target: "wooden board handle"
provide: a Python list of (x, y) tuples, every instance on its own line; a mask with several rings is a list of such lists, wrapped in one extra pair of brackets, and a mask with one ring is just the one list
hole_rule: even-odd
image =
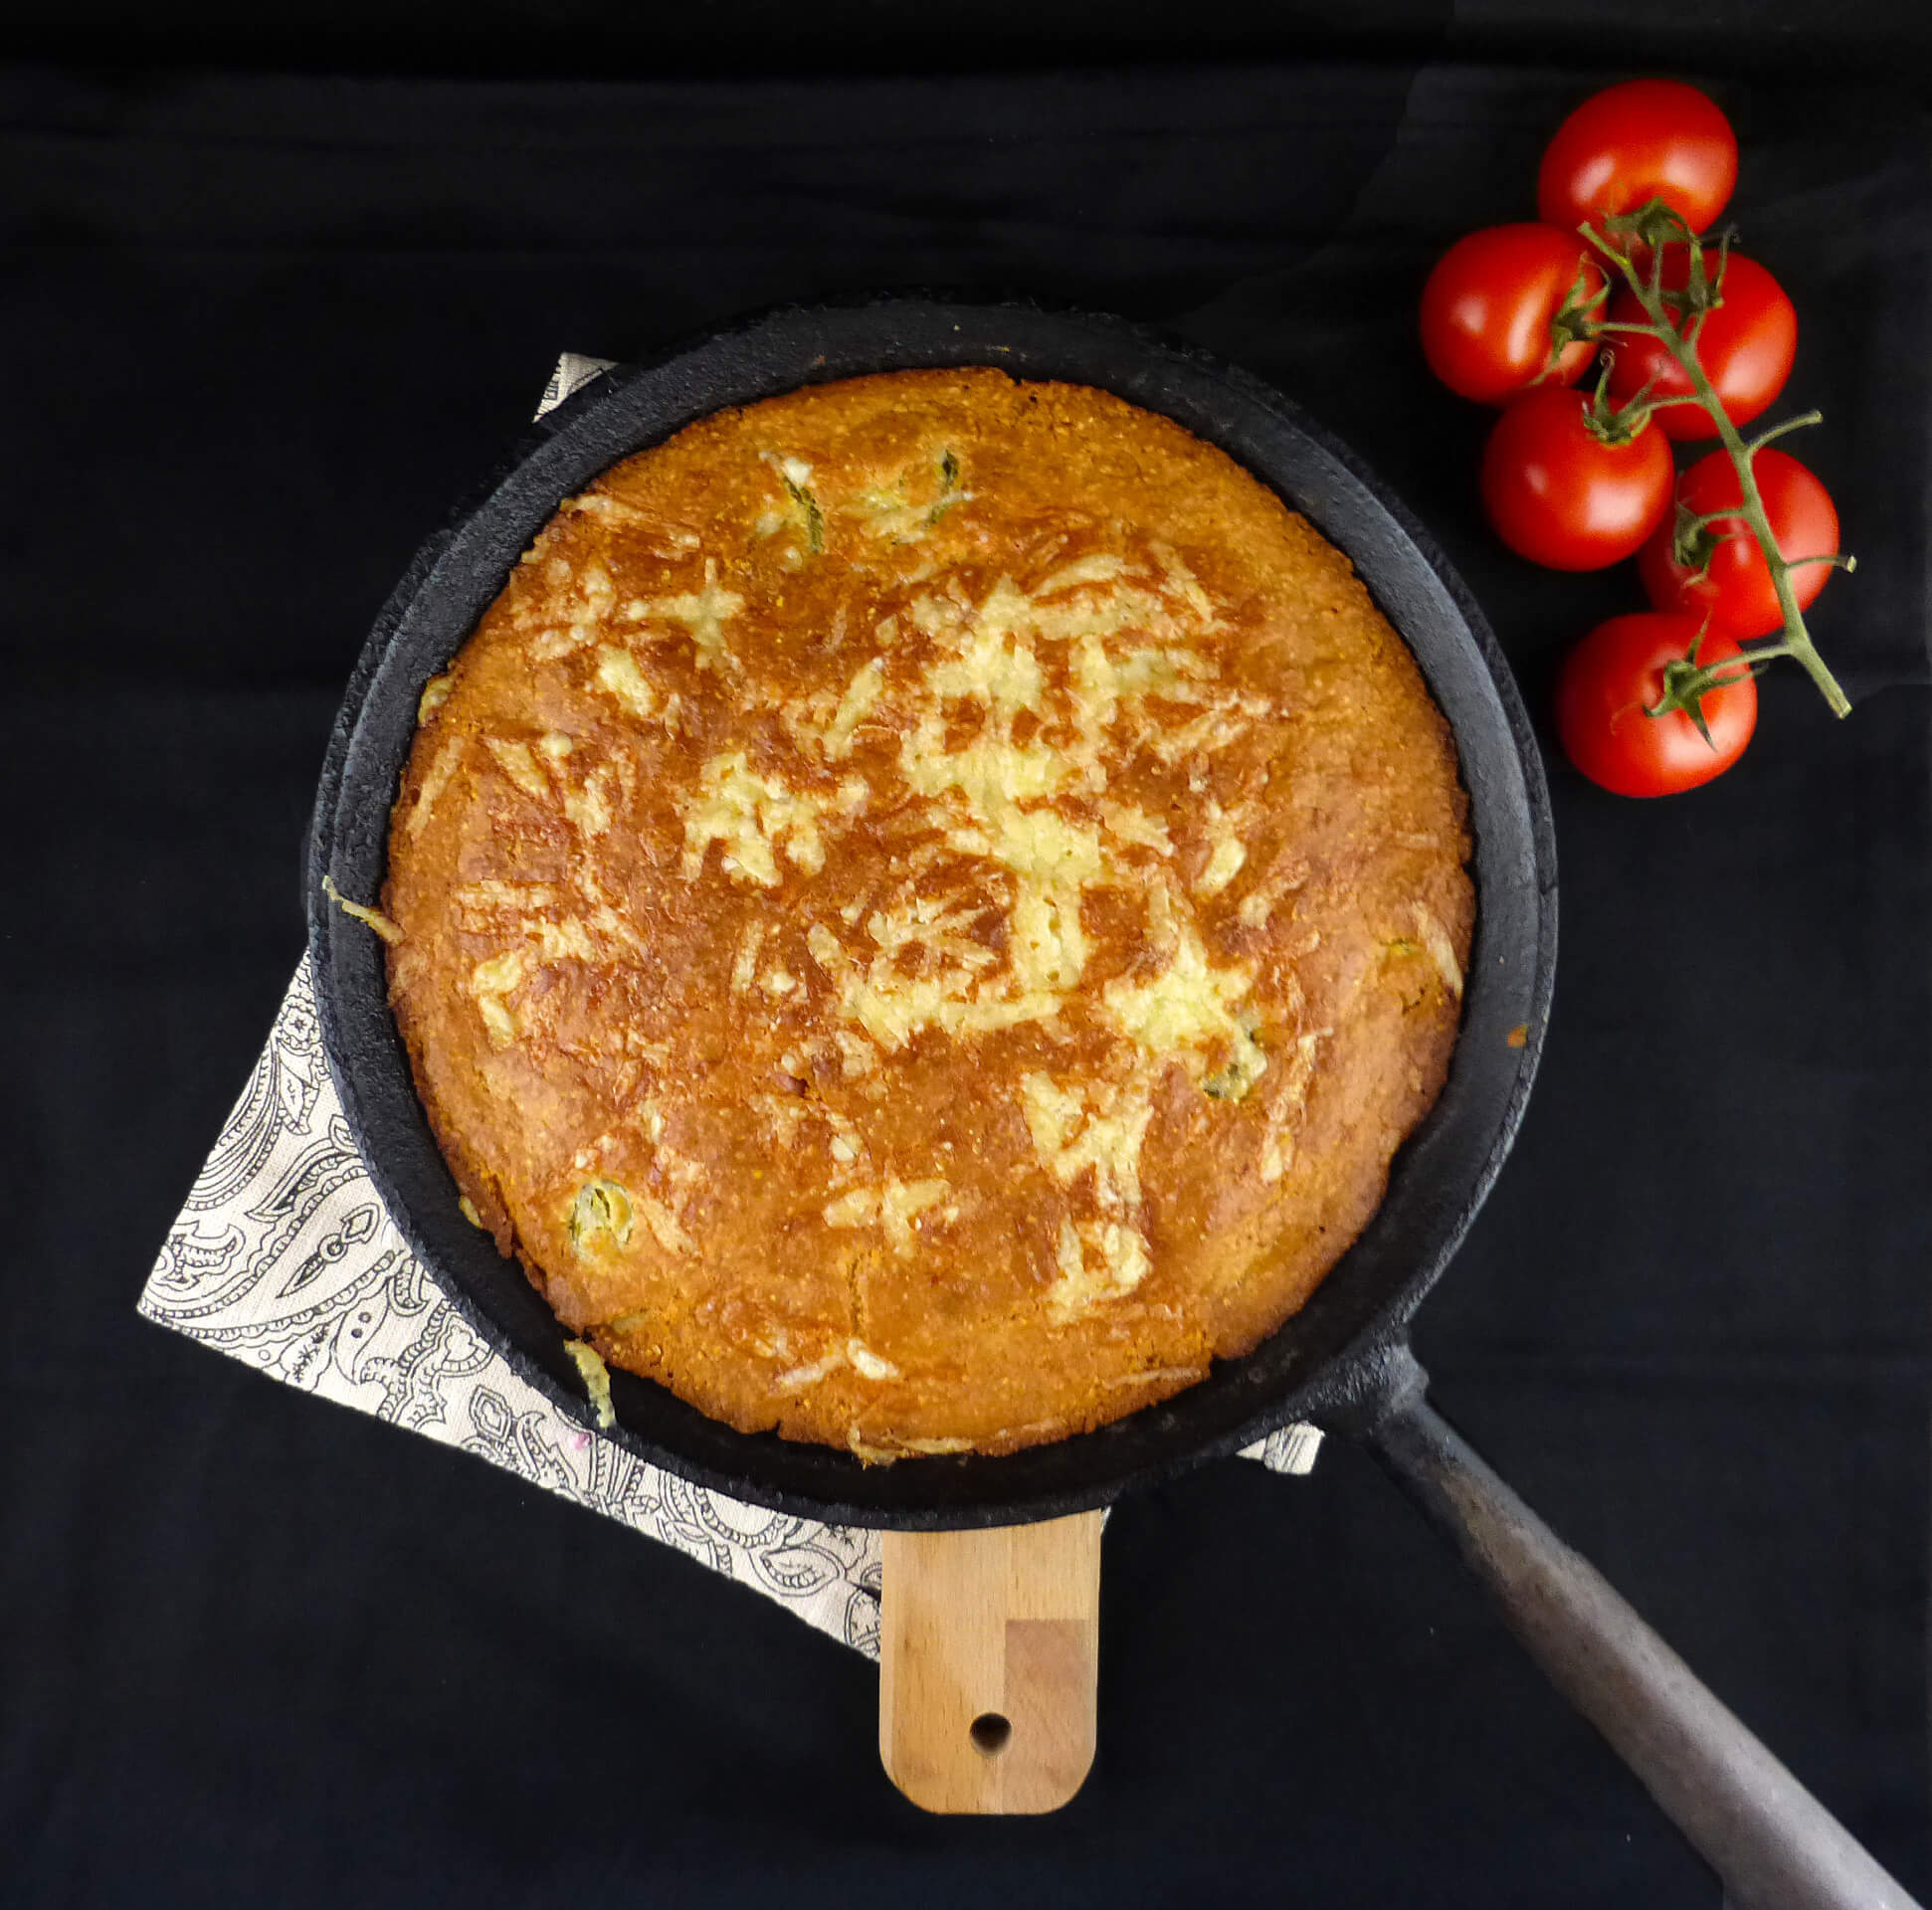
[(1080, 1789), (1095, 1752), (1100, 1539), (1104, 1513), (1094, 1512), (1044, 1523), (971, 1532), (884, 1534), (881, 1628), (880, 1754), (886, 1773), (905, 1796), (928, 1812), (956, 1814), (1037, 1814), (1061, 1808)]

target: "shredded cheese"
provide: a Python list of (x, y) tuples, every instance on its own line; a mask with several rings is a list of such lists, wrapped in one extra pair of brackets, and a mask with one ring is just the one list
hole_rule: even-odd
[(701, 871), (710, 843), (722, 843), (721, 866), (733, 878), (775, 887), (780, 879), (774, 853), (780, 848), (798, 868), (811, 874), (823, 867), (825, 852), (819, 825), (825, 805), (808, 795), (794, 795), (782, 780), (752, 771), (743, 749), (715, 756), (704, 764), (698, 791), (685, 804), (685, 848), (682, 866), (687, 878)]
[(400, 944), (404, 939), (404, 933), (400, 926), (378, 909), (349, 900), (341, 895), (329, 875), (325, 873), (322, 879), (323, 892), (347, 915), (371, 928), (384, 942), (392, 946)]
[(601, 1429), (610, 1429), (615, 1423), (609, 1369), (593, 1345), (580, 1340), (572, 1339), (565, 1342), (565, 1349), (577, 1368), (594, 1411), (596, 1425)]
[(828, 1226), (847, 1230), (876, 1225), (881, 1228), (896, 1257), (908, 1257), (914, 1242), (913, 1224), (920, 1214), (944, 1201), (951, 1189), (944, 1179), (926, 1179), (909, 1184), (890, 1177), (879, 1186), (855, 1189), (824, 1206), (823, 1218)]

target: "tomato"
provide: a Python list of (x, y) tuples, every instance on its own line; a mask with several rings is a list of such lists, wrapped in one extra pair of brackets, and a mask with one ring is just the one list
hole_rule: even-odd
[(1682, 707), (1654, 716), (1647, 713), (1665, 694), (1665, 667), (1689, 659), (1694, 645), (1697, 666), (1719, 665), (1739, 655), (1737, 643), (1721, 632), (1706, 632), (1699, 643), (1699, 619), (1682, 613), (1642, 612), (1612, 618), (1589, 633), (1565, 661), (1556, 685), (1555, 716), (1560, 741), (1571, 762), (1592, 781), (1620, 796), (1646, 797), (1676, 793), (1710, 781), (1730, 767), (1743, 752), (1755, 728), (1758, 701), (1754, 678), (1740, 668), (1736, 678), (1697, 698), (1709, 735), (1708, 742)]
[(1589, 398), (1563, 388), (1536, 388), (1513, 399), (1491, 431), (1482, 459), (1480, 488), (1486, 513), (1501, 539), (1519, 554), (1551, 568), (1570, 571), (1602, 568), (1634, 553), (1669, 509), (1672, 474), (1669, 446), (1662, 434), (1644, 425), (1625, 444), (1608, 444), (1588, 428)]
[[(1672, 548), (1676, 512), (1671, 511), (1639, 553), (1639, 572), (1651, 603), (1661, 610), (1679, 610), (1703, 617), (1742, 642), (1782, 630), (1783, 616), (1766, 562), (1743, 517), (1722, 517), (1706, 528), (1713, 545), (1703, 575), (1675, 562)], [(1839, 529), (1836, 512), (1827, 488), (1801, 462), (1771, 447), (1757, 453), (1753, 468), (1775, 540), (1786, 559), (1836, 553)], [(1741, 503), (1741, 491), (1735, 468), (1724, 451), (1707, 454), (1682, 474), (1675, 488), (1679, 506), (1697, 516)], [(1823, 589), (1833, 565), (1805, 563), (1790, 574), (1799, 608), (1807, 608)]]
[(1566, 232), (1607, 215), (1635, 212), (1658, 196), (1700, 233), (1721, 214), (1735, 186), (1738, 152), (1736, 137), (1722, 110), (1699, 90), (1672, 80), (1637, 80), (1614, 86), (1583, 101), (1560, 126), (1543, 155), (1538, 180), (1539, 219)]
[[(1697, 357), (1732, 422), (1740, 426), (1757, 417), (1780, 394), (1791, 371), (1797, 343), (1797, 319), (1793, 303), (1770, 273), (1755, 261), (1732, 253), (1724, 263), (1719, 301), (1708, 310), (1694, 340)], [(1615, 355), (1609, 391), (1620, 404), (1627, 403), (1654, 379), (1653, 395), (1659, 399), (1690, 396), (1691, 383), (1660, 340), (1639, 334), (1611, 334), (1608, 342)], [(1655, 413), (1654, 422), (1674, 441), (1692, 441), (1717, 435), (1709, 415), (1696, 403), (1666, 405)], [(1682, 290), (1688, 272), (1688, 248), (1666, 248), (1662, 284), (1667, 290)], [(1609, 314), (1612, 322), (1646, 322), (1642, 306), (1628, 286), (1613, 299)], [(1706, 270), (1716, 271), (1716, 254), (1706, 253)]]
[(1580, 304), (1594, 298), (1604, 285), (1604, 276), (1581, 240), (1552, 228), (1528, 222), (1483, 229), (1460, 239), (1436, 266), (1424, 288), (1421, 309), (1422, 345), (1431, 368), (1444, 383), (1465, 398), (1495, 405), (1536, 382), (1572, 385), (1595, 355), (1598, 345), (1584, 337), (1564, 344), (1552, 366), (1553, 325), (1582, 280)]

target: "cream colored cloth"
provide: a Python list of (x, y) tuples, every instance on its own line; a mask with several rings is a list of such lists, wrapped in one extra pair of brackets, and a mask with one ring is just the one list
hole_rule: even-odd
[[(697, 1487), (636, 1458), (559, 1412), (478, 1337), (407, 1246), (385, 1210), (348, 1131), (321, 1048), (308, 961), (302, 958), (277, 1016), (266, 1048), (169, 1235), (139, 1301), (140, 1314), (287, 1383), (467, 1451), (628, 1525), (782, 1603), (799, 1618), (873, 1657), (878, 1651), (879, 1535), (867, 1529), (829, 1526), (755, 1507)], [(1313, 1426), (1289, 1426), (1246, 1453), (1280, 1473), (1306, 1473), (1313, 1465), (1322, 1435)], [(562, 355), (537, 410), (539, 417), (606, 370), (609, 361)]]

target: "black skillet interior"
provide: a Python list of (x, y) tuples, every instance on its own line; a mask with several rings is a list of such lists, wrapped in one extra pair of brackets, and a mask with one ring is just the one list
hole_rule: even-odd
[(634, 1375), (613, 1374), (614, 1437), (639, 1456), (741, 1499), (832, 1522), (925, 1529), (1028, 1522), (1084, 1509), (1349, 1402), (1449, 1259), (1507, 1153), (1535, 1071), (1554, 977), (1555, 856), (1540, 760), (1510, 674), (1478, 610), (1426, 534), (1347, 452), (1252, 376), (1112, 318), (937, 298), (885, 298), (845, 306), (781, 309), (605, 376), (553, 413), (491, 483), (423, 549), (384, 609), (358, 663), (334, 730), (318, 791), (305, 899), (322, 1033), (348, 1122), (388, 1208), (412, 1247), (483, 1336), (564, 1411), (588, 1424), (589, 1408), (557, 1322), (521, 1272), (459, 1215), (456, 1190), (426, 1122), (388, 1007), (381, 943), (324, 899), (324, 872), (348, 898), (373, 899), (383, 884), (389, 812), (415, 730), (418, 699), (503, 586), (510, 567), (557, 505), (607, 467), (707, 414), (817, 382), (907, 367), (993, 365), (1020, 377), (1084, 382), (1170, 416), (1245, 465), (1341, 547), (1413, 652), (1454, 732), (1471, 807), (1477, 917), (1459, 1040), (1440, 1104), (1397, 1158), (1385, 1204), (1300, 1314), (1258, 1348), (1180, 1395), (1099, 1431), (1003, 1457), (930, 1457), (871, 1467), (834, 1449), (734, 1432)]

